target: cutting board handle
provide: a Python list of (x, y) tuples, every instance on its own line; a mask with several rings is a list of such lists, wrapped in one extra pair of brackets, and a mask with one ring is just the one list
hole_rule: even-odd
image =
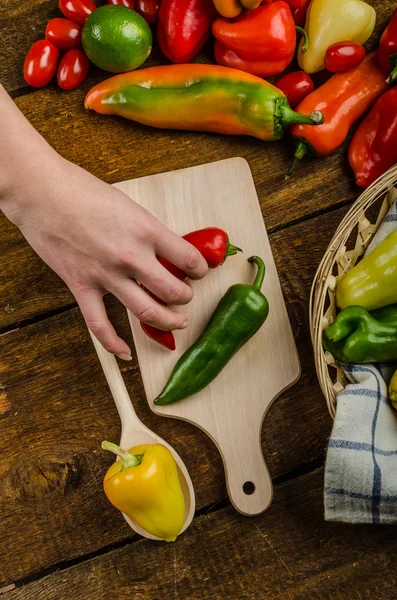
[(263, 456), (261, 445), (261, 431), (247, 436), (247, 432), (239, 438), (238, 447), (231, 448), (226, 440), (228, 447), (222, 446), (220, 450), (224, 465), (228, 493), (233, 506), (241, 513), (248, 516), (255, 516), (265, 511), (272, 502), (273, 492), (272, 480)]

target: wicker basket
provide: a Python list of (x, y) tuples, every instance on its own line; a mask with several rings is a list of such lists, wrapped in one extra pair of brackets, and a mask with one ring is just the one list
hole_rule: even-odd
[(318, 379), (326, 400), (331, 417), (335, 418), (336, 406), (336, 395), (343, 390), (346, 384), (345, 376), (339, 365), (334, 363), (333, 357), (329, 353), (324, 351), (322, 344), (322, 332), (334, 321), (336, 314), (335, 291), (338, 279), (353, 267), (366, 250), (391, 205), (397, 199), (397, 164), (365, 190), (353, 205), (340, 224), (320, 264), (313, 283), (310, 300), (310, 328)]

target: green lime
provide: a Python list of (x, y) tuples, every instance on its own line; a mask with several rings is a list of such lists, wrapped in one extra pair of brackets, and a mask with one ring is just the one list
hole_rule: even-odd
[(149, 25), (135, 10), (119, 5), (106, 5), (98, 8), (90, 14), (85, 23), (82, 35), (82, 42), (84, 50), (89, 59), (98, 67), (109, 72), (118, 73), (130, 71), (142, 65), (149, 55), (152, 47), (152, 35)]

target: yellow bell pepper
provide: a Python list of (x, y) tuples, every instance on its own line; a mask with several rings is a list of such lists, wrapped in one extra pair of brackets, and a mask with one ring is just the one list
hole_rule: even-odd
[[(324, 60), (326, 51), (332, 44), (344, 41), (353, 41), (364, 44), (372, 34), (376, 21), (376, 13), (374, 8), (361, 0), (312, 0), (307, 11), (305, 29), (309, 38), (308, 50), (304, 53), (298, 52), (298, 64), (307, 73), (311, 74), (324, 69)], [(304, 41), (300, 42), (300, 50), (303, 46)]]
[(394, 408), (397, 409), (397, 370), (396, 370), (391, 380), (389, 388), (389, 397), (391, 401)]
[(168, 542), (174, 541), (184, 525), (185, 507), (184, 498), (179, 479), (176, 464), (170, 451), (163, 444), (148, 444), (136, 446), (127, 451), (120, 449), (116, 444), (104, 441), (101, 448), (110, 451), (117, 455), (121, 460), (115, 462), (106, 473), (104, 480), (104, 490), (107, 497), (112, 504), (147, 532)]

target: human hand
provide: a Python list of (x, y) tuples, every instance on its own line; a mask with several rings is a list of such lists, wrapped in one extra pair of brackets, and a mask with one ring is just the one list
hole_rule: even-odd
[(158, 303), (138, 285), (137, 281), (159, 298), (170, 304), (186, 304), (192, 299), (193, 291), (189, 285), (170, 274), (156, 259), (157, 254), (181, 269), (192, 279), (202, 278), (209, 269), (201, 254), (190, 244), (170, 231), (145, 210), (120, 191), (98, 179), (79, 167), (63, 159), (46, 145), (39, 169), (27, 168), (26, 172), (20, 170), (18, 179), (10, 184), (2, 206), (8, 218), (16, 224), (35, 251), (66, 283), (77, 300), (88, 327), (107, 350), (126, 360), (131, 356), (130, 348), (116, 333), (106, 314), (103, 298), (107, 292), (113, 293), (139, 320), (165, 330), (182, 329), (188, 324), (185, 316)]

